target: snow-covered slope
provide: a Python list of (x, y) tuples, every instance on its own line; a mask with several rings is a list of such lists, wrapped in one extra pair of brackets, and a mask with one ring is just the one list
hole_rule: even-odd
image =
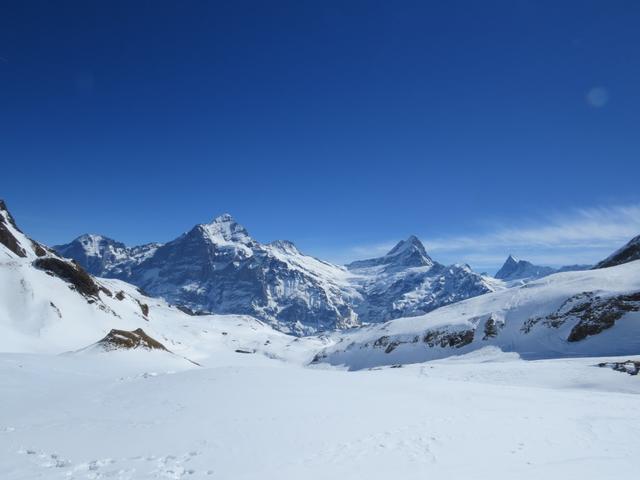
[(502, 287), (501, 283), (476, 273), (467, 265), (457, 265), (445, 266), (431, 259), (419, 239), (413, 235), (406, 240), (400, 242), (383, 257), (353, 262), (346, 267), (355, 275), (352, 280), (362, 292), (361, 300), (356, 302), (355, 307), (360, 319), (364, 322), (372, 323), (384, 321), (406, 316), (414, 316), (423, 314), (445, 305), (493, 291)]
[(571, 479), (590, 480), (634, 478), (640, 466), (640, 411), (637, 407), (640, 384), (637, 378), (595, 364), (628, 359), (599, 358), (524, 362), (515, 356), (491, 351), (419, 365), (354, 372), (307, 368), (250, 354), (213, 355), (201, 368), (160, 352), (128, 351), (97, 354), (49, 355), (0, 354), (0, 477), (4, 480), (45, 480), (270, 479), (366, 479), (370, 480), (477, 479), (508, 480)]
[(163, 300), (145, 295), (134, 286), (120, 280), (93, 277), (72, 261), (64, 259), (42, 245), (30, 239), (19, 230), (5, 205), (0, 204), (0, 226), (4, 231), (0, 243), (0, 352), (56, 353), (78, 350), (95, 343), (114, 329), (132, 331), (141, 328), (154, 339), (160, 341), (172, 352), (195, 361), (205, 361), (212, 355), (238, 355), (237, 350), (266, 355), (272, 358), (295, 358), (299, 362), (308, 362), (313, 355), (313, 349), (306, 346), (324, 343), (320, 338), (301, 341), (277, 331), (255, 318), (239, 315), (191, 315)]
[(487, 346), (494, 346), (509, 352), (516, 352), (526, 358), (549, 358), (575, 356), (620, 355), (640, 353), (640, 260), (619, 266), (598, 270), (558, 273), (521, 286), (484, 295), (441, 308), (423, 316), (399, 319), (379, 325), (363, 328), (335, 337), (336, 343), (328, 347), (316, 357), (316, 361), (346, 366), (353, 369), (400, 363), (413, 363), (466, 353)]
[(625, 245), (604, 260), (598, 263), (594, 268), (605, 268), (618, 265), (640, 259), (640, 234), (632, 239)]

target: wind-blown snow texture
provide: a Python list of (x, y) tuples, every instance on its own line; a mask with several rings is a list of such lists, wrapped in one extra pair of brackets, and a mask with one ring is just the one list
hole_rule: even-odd
[(411, 315), (419, 315), (444, 305), (494, 290), (499, 283), (477, 274), (467, 266), (455, 265), (446, 267), (431, 260), (416, 236), (401, 242), (385, 256), (340, 267), (303, 254), (289, 241), (279, 241), (263, 244), (251, 238), (247, 231), (229, 215), (221, 215), (211, 223), (198, 225), (180, 237), (164, 245), (153, 244), (129, 249), (122, 244), (101, 236), (83, 235), (69, 244), (55, 247), (60, 254), (73, 258), (95, 275), (118, 278), (133, 283), (149, 293), (197, 311), (253, 315), (268, 322), (279, 330), (299, 335), (344, 328)]

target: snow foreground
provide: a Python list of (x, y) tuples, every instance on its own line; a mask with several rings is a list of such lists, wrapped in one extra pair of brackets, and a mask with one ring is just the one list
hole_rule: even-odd
[(202, 368), (160, 352), (136, 351), (55, 355), (0, 354), (0, 477), (4, 479), (168, 479), (342, 478), (346, 479), (503, 478), (535, 479), (544, 478), (631, 478), (640, 466), (640, 411), (636, 408), (640, 386), (636, 377), (593, 365), (599, 362), (613, 362), (615, 358), (526, 361), (490, 348), (469, 355), (417, 365), (354, 372), (306, 368), (290, 363), (233, 351), (212, 355)]

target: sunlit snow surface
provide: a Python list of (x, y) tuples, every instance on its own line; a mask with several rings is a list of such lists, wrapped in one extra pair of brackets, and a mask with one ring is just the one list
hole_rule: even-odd
[(633, 478), (640, 465), (640, 412), (638, 408), (639, 378), (592, 366), (601, 359), (525, 361), (489, 348), (463, 357), (398, 368), (348, 372), (332, 369), (314, 369), (222, 348), (204, 361), (202, 369), (163, 353), (137, 352), (53, 356), (14, 354), (0, 354), (0, 479), (149, 479), (153, 478), (292, 479), (388, 479), (463, 478), (574, 479)]

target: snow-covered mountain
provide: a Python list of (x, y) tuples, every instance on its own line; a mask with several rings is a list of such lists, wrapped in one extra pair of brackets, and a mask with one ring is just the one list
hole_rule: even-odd
[(79, 262), (90, 274), (100, 276), (125, 279), (131, 275), (131, 269), (154, 254), (162, 244), (152, 243), (129, 248), (122, 243), (101, 235), (84, 234), (67, 244), (54, 246), (53, 249), (66, 258), (72, 258)]
[(533, 279), (540, 278), (555, 272), (555, 269), (550, 267), (538, 266), (527, 261), (518, 259), (510, 254), (499, 271), (495, 274), (495, 278), (507, 281), (522, 279)]
[(356, 303), (355, 307), (360, 319), (368, 323), (380, 322), (402, 317), (420, 315), (445, 305), (493, 291), (499, 288), (499, 284), (472, 271), (468, 265), (458, 265), (444, 266), (430, 258), (423, 245), (417, 237), (411, 235), (407, 240), (401, 241), (384, 256), (367, 260), (357, 261), (347, 265), (348, 270), (354, 274), (353, 283), (357, 285), (362, 293), (362, 300)]
[(378, 258), (360, 261), (341, 267), (301, 253), (292, 242), (280, 240), (265, 245), (257, 241), (229, 215), (225, 214), (214, 219), (211, 223), (198, 225), (178, 238), (164, 245), (153, 244), (131, 248), (104, 237), (86, 234), (69, 244), (56, 247), (57, 251), (74, 259), (96, 275), (123, 279), (136, 285), (151, 294), (196, 311), (253, 315), (267, 321), (279, 330), (299, 335), (344, 328), (406, 316), (422, 314), (444, 305), (492, 291), (499, 286), (499, 282), (477, 274), (465, 265), (445, 266), (433, 261), (415, 236), (400, 242), (388, 254)]
[(495, 274), (495, 278), (508, 282), (516, 280), (534, 280), (555, 273), (570, 271), (586, 270), (592, 267), (589, 265), (570, 265), (557, 268), (535, 265), (527, 261), (518, 259), (510, 254), (499, 271)]
[(226, 213), (214, 219), (211, 223), (198, 225), (176, 239), (163, 245), (155, 244), (129, 248), (120, 243), (96, 235), (85, 235), (66, 245), (56, 247), (57, 251), (76, 260), (97, 275), (122, 279), (135, 284), (150, 294), (195, 311), (213, 312), (221, 314), (248, 314), (267, 320), (280, 330), (300, 335), (317, 331), (351, 327), (360, 324), (350, 302), (359, 295), (349, 282), (349, 272), (345, 269), (303, 254), (290, 242), (281, 240), (264, 245), (250, 237), (247, 230)]
[(519, 286), (480, 296), (440, 308), (423, 316), (404, 318), (343, 333), (335, 342), (316, 357), (316, 361), (346, 366), (355, 369), (384, 365), (414, 363), (467, 353), (488, 346), (496, 347), (505, 352), (515, 352), (525, 358), (547, 358), (608, 355), (632, 355), (640, 352), (640, 260), (617, 266), (595, 270), (559, 273)]
[(183, 356), (195, 361), (217, 356), (237, 355), (236, 351), (262, 353), (271, 358), (295, 357), (300, 362), (308, 362), (313, 355), (314, 344), (323, 341), (315, 339), (298, 339), (274, 330), (269, 326), (252, 317), (240, 315), (192, 315), (160, 299), (143, 294), (137, 287), (117, 279), (95, 278), (74, 261), (63, 258), (47, 247), (31, 239), (20, 230), (4, 203), (0, 200), (0, 352), (57, 353), (80, 350), (86, 352), (85, 347), (103, 344), (117, 332), (131, 332), (125, 335), (138, 335), (139, 329), (178, 356), (169, 362), (184, 366)]
[(601, 268), (605, 268), (618, 265), (640, 259), (640, 234), (631, 240), (626, 244), (604, 260), (598, 263), (594, 268), (598, 269)]

